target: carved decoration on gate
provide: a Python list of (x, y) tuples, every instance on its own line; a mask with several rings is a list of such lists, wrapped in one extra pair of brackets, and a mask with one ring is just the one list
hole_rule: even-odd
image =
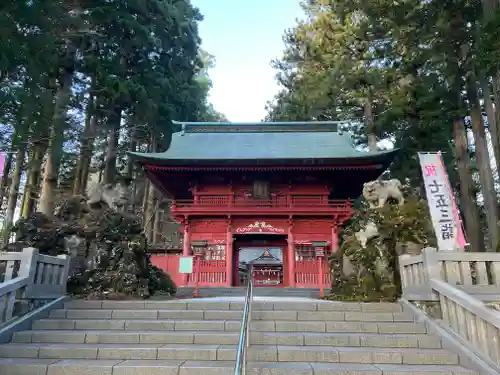
[(280, 234), (278, 233), (283, 233), (286, 231), (282, 228), (278, 228), (274, 226), (263, 221), (257, 221), (255, 222), (250, 224), (244, 227), (236, 228), (235, 232), (239, 234), (260, 233), (273, 233)]

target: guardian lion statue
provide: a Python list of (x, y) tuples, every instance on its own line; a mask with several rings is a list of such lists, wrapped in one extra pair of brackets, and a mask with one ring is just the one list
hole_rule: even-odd
[(404, 203), (404, 199), (403, 195), (401, 191), (402, 186), (401, 182), (397, 179), (392, 179), (390, 180), (384, 180), (386, 181), (378, 180), (364, 183), (363, 188), (363, 196), (368, 202), (371, 208), (380, 208), (384, 206), (389, 198), (392, 198), (398, 201), (398, 203), (401, 207)]
[(105, 203), (112, 209), (117, 210), (125, 205), (129, 202), (130, 190), (128, 186), (124, 183), (110, 184), (105, 184), (99, 181), (99, 177), (97, 173), (89, 174), (89, 179), (86, 194), (88, 198), (87, 204), (92, 207), (98, 204)]

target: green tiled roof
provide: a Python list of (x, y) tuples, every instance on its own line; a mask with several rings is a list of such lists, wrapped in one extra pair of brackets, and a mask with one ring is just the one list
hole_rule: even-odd
[(198, 161), (235, 161), (268, 160), (284, 160), (297, 161), (321, 159), (335, 159), (339, 162), (356, 159), (360, 162), (369, 162), (372, 158), (376, 162), (387, 162), (397, 150), (374, 152), (363, 152), (355, 149), (351, 139), (347, 134), (341, 134), (337, 132), (337, 122), (302, 122), (300, 123), (253, 123), (249, 124), (237, 123), (180, 123), (182, 130), (173, 134), (172, 141), (169, 149), (162, 153), (133, 153), (139, 162), (157, 164), (180, 164)]

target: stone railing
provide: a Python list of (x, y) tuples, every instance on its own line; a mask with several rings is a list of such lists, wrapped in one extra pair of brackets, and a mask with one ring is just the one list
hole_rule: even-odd
[(21, 252), (0, 252), (0, 326), (9, 321), (14, 317), (18, 316), (37, 307), (40, 301), (52, 300), (62, 296), (66, 293), (66, 287), (70, 265), (70, 257), (66, 255), (61, 255), (56, 257), (39, 254), (37, 249), (33, 248), (26, 248)]
[(416, 303), (435, 302), (439, 305), (439, 316), (434, 315), (443, 325), (455, 335), (478, 356), (496, 369), (500, 369), (500, 313), (488, 307), (483, 301), (500, 301), (500, 253), (437, 252), (434, 248), (425, 248), (421, 255), (415, 256), (404, 255), (399, 257), (400, 269), (402, 284), (402, 299)]
[(483, 302), (456, 288), (440, 280), (431, 280), (430, 283), (433, 289), (439, 297), (442, 317), (444, 323), (456, 334), (476, 349), (478, 353), (490, 360), (495, 366), (500, 366), (500, 314), (493, 310), (485, 306)]
[(410, 301), (433, 301), (438, 299), (429, 282), (432, 279), (441, 280), (483, 301), (500, 301), (500, 253), (494, 253), (446, 252), (438, 252), (433, 248), (425, 248), (421, 255), (416, 256), (404, 255), (399, 257), (400, 271), (403, 289), (403, 298)]

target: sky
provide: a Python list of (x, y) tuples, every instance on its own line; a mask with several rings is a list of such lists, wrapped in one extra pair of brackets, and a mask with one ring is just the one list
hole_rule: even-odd
[(202, 39), (202, 48), (216, 57), (216, 66), (208, 72), (213, 84), (210, 94), (210, 101), (218, 111), (224, 114), (230, 121), (243, 122), (261, 121), (265, 115), (265, 106), (267, 101), (272, 99), (278, 88), (275, 78), (275, 72), (270, 65), (271, 60), (280, 57), (284, 49), (282, 37), (285, 30), (294, 26), (296, 18), (301, 18), (303, 14), (297, 0), (192, 0), (193, 5), (199, 8), (205, 19), (200, 23), (200, 35)]

